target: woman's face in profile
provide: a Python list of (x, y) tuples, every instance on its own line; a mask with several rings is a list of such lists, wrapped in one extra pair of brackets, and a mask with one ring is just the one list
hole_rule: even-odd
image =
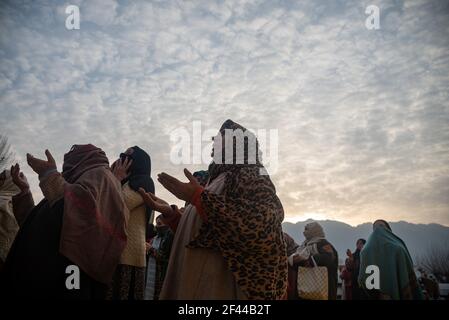
[(307, 235), (308, 228), (307, 224), (304, 228), (303, 234), (305, 238), (307, 238), (306, 233)]

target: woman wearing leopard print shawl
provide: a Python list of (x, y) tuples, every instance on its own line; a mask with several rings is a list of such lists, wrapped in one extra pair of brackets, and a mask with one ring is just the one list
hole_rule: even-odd
[[(152, 194), (141, 192), (144, 199), (149, 206), (162, 213), (164, 219), (176, 232), (166, 278), (161, 294), (161, 299), (280, 299), (285, 298), (287, 286), (287, 263), (286, 248), (281, 225), (284, 215), (282, 205), (276, 194), (275, 188), (260, 161), (257, 141), (254, 135), (233, 121), (227, 119), (214, 141), (213, 161), (209, 167), (209, 181), (204, 189), (188, 171), (184, 170), (189, 182), (183, 183), (165, 173), (160, 174), (158, 178), (162, 185), (179, 198), (192, 203), (182, 212)], [(239, 153), (238, 143), (244, 143), (243, 155)], [(233, 147), (232, 152), (226, 152), (225, 145)], [(239, 140), (238, 135), (243, 133), (245, 138)]]

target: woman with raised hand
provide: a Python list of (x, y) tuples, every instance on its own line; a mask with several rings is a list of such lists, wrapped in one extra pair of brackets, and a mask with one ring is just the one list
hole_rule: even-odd
[(185, 168), (184, 172), (189, 182), (183, 182), (165, 173), (158, 174), (158, 181), (178, 198), (191, 204), (182, 211), (149, 193), (141, 192), (146, 203), (161, 213), (164, 220), (175, 232), (168, 268), (160, 299), (285, 299), (287, 287), (287, 264), (286, 249), (281, 226), (284, 215), (282, 206), (275, 189), (260, 160), (257, 140), (253, 134), (235, 122), (227, 120), (222, 126), (214, 142), (213, 156), (214, 160), (208, 168), (209, 178), (207, 185), (203, 188), (196, 178)]
[(154, 184), (151, 178), (151, 160), (149, 155), (143, 150), (137, 146), (133, 146), (120, 154), (120, 158), (113, 164), (112, 169), (113, 173), (120, 182), (124, 200), (130, 213), (126, 228), (127, 236), (127, 244), (121, 256), (120, 262), (115, 273), (112, 284), (108, 291), (108, 299), (127, 300), (141, 300), (144, 298), (146, 265), (146, 250), (145, 246), (147, 225), (153, 222), (153, 210), (146, 206), (138, 192), (139, 188), (154, 193)]
[[(19, 201), (14, 208), (16, 215), (21, 216), (20, 229), (7, 258), (4, 269), (0, 277), (0, 290), (3, 296), (7, 297), (67, 299), (103, 299), (126, 243), (125, 218), (128, 214), (119, 183), (110, 170), (108, 159), (102, 149), (90, 145), (74, 145), (69, 152), (65, 154), (62, 173), (58, 172), (55, 160), (49, 151), (45, 151), (48, 160), (41, 160), (27, 153), (27, 162), (39, 176), (40, 185), (44, 198), (34, 209), (31, 201), (18, 198), (13, 199), (13, 203)], [(26, 197), (31, 198), (31, 193), (25, 193)], [(26, 182), (19, 179), (22, 184)]]

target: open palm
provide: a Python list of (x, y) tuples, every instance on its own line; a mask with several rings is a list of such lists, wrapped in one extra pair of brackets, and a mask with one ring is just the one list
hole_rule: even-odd
[(56, 169), (56, 164), (55, 160), (51, 154), (49, 150), (45, 150), (45, 155), (46, 153), (47, 160), (44, 160), (36, 158), (32, 155), (31, 154), (27, 154), (27, 161), (30, 166), (37, 174), (41, 176), (42, 175), (49, 170), (54, 169)]
[(199, 183), (195, 177), (186, 169), (184, 169), (184, 175), (188, 178), (189, 182), (186, 183), (182, 182), (174, 177), (165, 173), (158, 174), (158, 180), (164, 187), (178, 198), (185, 201), (191, 201), (192, 198), (196, 190), (201, 187)]
[(172, 214), (172, 209), (169, 204), (165, 201), (157, 197), (152, 193), (150, 192), (145, 192), (144, 188), (139, 188), (139, 192), (141, 195), (146, 205), (152, 209), (168, 216), (171, 212)]
[(29, 184), (25, 175), (20, 171), (20, 167), (18, 163), (16, 165), (12, 166), (10, 170), (12, 179), (14, 183), (21, 191), (22, 192), (27, 192), (29, 189)]

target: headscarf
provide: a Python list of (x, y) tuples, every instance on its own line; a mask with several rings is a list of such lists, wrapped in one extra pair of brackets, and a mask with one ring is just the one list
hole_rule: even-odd
[(64, 155), (63, 170), (62, 174), (67, 183), (64, 188), (64, 212), (60, 243), (60, 253), (72, 261), (91, 277), (102, 283), (109, 284), (116, 267), (120, 260), (121, 254), (125, 247), (127, 238), (125, 233), (127, 217), (129, 213), (122, 196), (120, 184), (109, 169), (109, 162), (104, 152), (92, 144), (86, 145), (74, 145), (70, 151)]
[[(282, 204), (276, 194), (275, 188), (268, 175), (262, 175), (260, 171), (263, 167), (259, 160), (253, 164), (246, 162), (238, 165), (234, 156), (234, 162), (230, 164), (212, 162), (209, 167), (210, 183), (221, 173), (225, 173), (225, 185), (223, 194), (216, 194), (206, 190), (202, 192), (201, 197), (202, 206), (207, 216), (207, 221), (203, 222), (197, 237), (187, 246), (191, 248), (207, 248), (221, 252), (239, 287), (249, 299), (280, 299), (285, 296), (287, 288), (287, 263), (286, 248), (281, 225), (284, 215)], [(221, 128), (241, 128), (245, 133), (246, 129), (228, 119)], [(245, 157), (249, 154), (245, 150)]]
[(13, 242), (19, 227), (13, 212), (12, 203), (12, 197), (15, 195), (20, 193), (20, 189), (15, 185), (13, 181), (9, 170), (4, 170), (5, 175), (5, 179), (0, 181), (0, 259), (5, 261), (6, 257)]
[(142, 149), (137, 146), (130, 148), (134, 150), (132, 154), (126, 154), (122, 153), (119, 157), (123, 160), (126, 156), (127, 157), (133, 160), (133, 161), (130, 167), (130, 175), (122, 181), (122, 185), (129, 181), (129, 185), (133, 190), (138, 192), (139, 188), (143, 188), (147, 192), (154, 193), (155, 189), (154, 183), (151, 177), (151, 159), (149, 155)]
[(382, 226), (375, 226), (373, 231), (360, 254), (360, 271), (358, 281), (361, 287), (366, 288), (365, 281), (370, 274), (365, 273), (366, 268), (371, 265), (378, 266), (380, 273), (380, 288), (381, 298), (397, 300), (413, 299), (417, 299), (421, 300), (423, 298), (422, 293), (417, 281), (413, 266), (413, 262), (405, 243), (388, 229)]
[[(388, 223), (388, 222), (382, 219), (380, 219), (376, 220), (373, 224), (373, 229), (374, 227), (374, 225), (378, 222), (382, 222), (388, 230), (392, 232), (391, 226)], [(365, 242), (366, 244), (366, 241)]]
[[(317, 245), (320, 241), (325, 239), (324, 231), (322, 227), (319, 223), (314, 221), (310, 223), (306, 224), (304, 231), (305, 241), (299, 246), (294, 254), (302, 257), (307, 260), (311, 255), (315, 255), (319, 253)], [(293, 258), (291, 255), (289, 260), (291, 265), (293, 264)]]
[[(133, 146), (133, 154), (127, 154), (123, 153), (119, 155), (122, 161), (127, 157), (133, 161), (130, 167), (130, 175), (121, 182), (123, 185), (128, 182), (130, 187), (135, 191), (138, 192), (139, 188), (143, 188), (147, 192), (155, 193), (155, 188), (154, 183), (151, 177), (151, 159), (149, 155), (142, 149), (137, 146)], [(153, 210), (147, 206), (146, 208), (147, 216), (147, 225), (150, 221), (152, 223)]]
[(321, 238), (321, 239), (325, 238), (325, 236), (324, 231), (322, 227), (319, 223), (314, 221), (314, 222), (309, 223), (306, 225), (303, 233), (306, 239), (305, 242), (309, 243), (316, 240)]
[[(215, 139), (221, 137), (214, 137), (214, 160), (210, 164), (208, 169), (210, 180), (211, 181), (223, 172), (238, 171), (243, 167), (256, 167), (264, 170), (261, 160), (261, 154), (258, 141), (254, 134), (239, 124), (232, 121), (233, 120), (227, 119), (222, 125), (219, 131), (221, 136), (225, 136), (227, 130), (232, 130), (234, 133), (237, 129), (245, 134), (243, 150), (243, 160), (240, 155), (237, 146), (237, 139), (233, 138), (232, 144), (233, 144), (232, 160), (230, 155), (226, 153), (226, 143), (221, 145), (221, 150), (215, 150), (217, 143)], [(255, 163), (251, 163), (250, 160), (254, 160), (255, 157)], [(254, 145), (249, 144), (252, 141)]]

